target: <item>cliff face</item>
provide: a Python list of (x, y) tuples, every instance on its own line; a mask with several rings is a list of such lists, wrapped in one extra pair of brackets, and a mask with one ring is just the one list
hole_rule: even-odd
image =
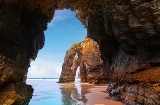
[(160, 97), (159, 92), (160, 87), (158, 86), (159, 82), (160, 71), (159, 73), (160, 67), (160, 34), (159, 36), (160, 28), (160, 20), (159, 22), (160, 14), (160, 6), (159, 1), (138, 1), (140, 0), (132, 1), (127, 1), (111, 1), (106, 4), (102, 5), (103, 9), (98, 12), (99, 14), (90, 13), (88, 20), (88, 36), (99, 42), (101, 50), (102, 58), (104, 61), (107, 57), (110, 62), (109, 78), (111, 81), (110, 85), (107, 90), (112, 98), (114, 99), (123, 101), (126, 105), (137, 105), (141, 104), (150, 105), (155, 105), (160, 104)]
[[(75, 76), (74, 71), (75, 70), (77, 69), (78, 65), (75, 65), (77, 62), (76, 57), (75, 59), (76, 52), (73, 50), (67, 50), (64, 60), (64, 62), (62, 66), (62, 70), (60, 80), (59, 78), (59, 82), (73, 82), (75, 78)], [(74, 64), (74, 69), (73, 71), (72, 65)]]
[[(111, 2), (110, 7), (110, 15), (103, 21), (101, 21), (102, 17), (95, 15), (91, 14), (91, 18), (89, 18), (88, 27), (89, 36), (96, 40), (98, 36), (100, 41), (101, 39), (98, 33), (106, 37), (106, 39), (102, 39), (102, 42), (100, 42), (100, 46), (101, 46), (104, 59), (106, 57), (110, 59), (110, 77), (111, 83), (107, 90), (112, 98), (114, 99), (123, 101), (126, 104), (132, 105), (145, 104), (154, 105), (159, 104), (159, 91), (160, 87), (158, 86), (159, 82), (159, 71), (160, 67), (159, 62), (160, 53), (159, 52), (160, 44), (159, 27), (160, 25), (158, 20), (159, 16), (158, 7), (155, 6), (153, 2), (137, 1), (131, 1), (129, 2)], [(103, 49), (106, 47), (112, 45), (112, 49)], [(116, 43), (110, 40), (111, 38), (115, 39)], [(101, 27), (98, 32), (97, 26)], [(105, 44), (105, 40), (110, 43)], [(96, 30), (96, 32), (93, 31)]]
[[(97, 81), (102, 82), (105, 77), (104, 77), (106, 73), (103, 68), (103, 60), (101, 59), (101, 55), (100, 51), (99, 46), (95, 41), (89, 38), (86, 38), (83, 43), (82, 41), (81, 43), (80, 43), (82, 47), (83, 48), (79, 51), (78, 56), (79, 60), (80, 59), (80, 75), (86, 75), (86, 81), (92, 83), (99, 82)], [(82, 65), (84, 66), (81, 67), (81, 65)]]
[[(36, 56), (39, 49), (43, 47), (44, 41), (44, 37), (43, 30), (46, 29), (46, 25), (44, 26), (43, 27), (43, 23), (47, 24), (46, 23), (45, 16), (37, 10), (36, 9), (33, 11), (21, 5), (17, 2), (16, 4), (12, 3), (4, 2), (0, 1), (0, 53), (0, 94), (3, 94), (0, 99), (0, 103), (9, 105), (13, 104), (20, 103), (26, 104), (32, 96), (33, 89), (28, 85), (24, 83), (26, 80), (25, 75), (27, 74), (28, 68), (30, 65), (30, 59), (35, 59)], [(11, 88), (11, 91), (5, 89), (7, 88)], [(21, 88), (21, 86), (18, 86), (22, 84), (24, 88)], [(12, 85), (7, 85), (10, 84)], [(18, 96), (17, 98), (15, 97)], [(7, 102), (10, 101), (12, 102)]]
[[(93, 39), (100, 45), (100, 49), (103, 62), (108, 61), (109, 63), (108, 75), (109, 75), (110, 84), (107, 90), (109, 93), (111, 98), (123, 101), (127, 105), (136, 105), (140, 104), (151, 105), (155, 105), (160, 104), (160, 100), (159, 96), (160, 90), (159, 84), (160, 68), (160, 34), (159, 36), (160, 28), (160, 4), (159, 0), (146, 0), (148, 1), (142, 0), (107, 0), (103, 1), (103, 0), (97, 1), (91, 1), (87, 8), (83, 9), (77, 8), (77, 16), (87, 28), (88, 32), (88, 37)], [(86, 10), (85, 12), (82, 10)]]
[[(94, 54), (91, 52), (84, 54), (82, 50), (79, 54), (78, 58), (82, 58), (84, 61), (79, 63), (74, 57), (75, 52), (73, 50), (73, 57), (69, 61), (65, 62), (63, 68), (69, 71), (76, 70), (78, 64), (83, 70), (87, 71), (80, 74), (87, 75), (80, 78), (84, 81), (92, 81), (93, 74), (100, 71), (106, 71), (106, 80), (110, 80), (110, 85), (107, 90), (112, 98), (114, 99), (123, 101), (126, 105), (137, 105), (143, 104), (156, 105), (160, 104), (160, 85), (159, 87), (160, 79), (160, 9), (160, 0), (60, 0), (33, 0), (35, 1), (27, 0), (1, 0), (0, 3), (0, 72), (0, 92), (7, 92), (3, 89), (11, 83), (16, 85), (9, 85), (15, 90), (19, 83), (23, 84), (30, 63), (30, 59), (35, 59), (37, 54), (38, 50), (42, 48), (44, 43), (44, 35), (43, 31), (47, 29), (47, 23), (50, 22), (56, 9), (70, 8), (72, 10), (76, 10), (78, 19), (82, 22), (87, 29), (88, 33), (87, 37), (96, 41), (100, 49), (94, 58), (99, 59), (99, 64), (97, 65), (97, 60), (93, 60), (92, 58)], [(31, 90), (27, 89), (27, 85), (24, 84), (26, 88), (20, 88), (24, 91), (30, 94), (30, 95), (25, 96), (24, 101), (31, 97)], [(7, 99), (0, 98), (0, 103), (5, 103)], [(16, 101), (11, 101), (9, 102), (22, 103), (17, 99), (11, 98)], [(73, 73), (69, 81), (74, 81), (74, 75)], [(93, 70), (94, 67), (97, 70)], [(16, 89), (15, 93), (17, 93)]]
[[(79, 66), (80, 71), (79, 75), (80, 75), (81, 82), (99, 83), (106, 82), (107, 74), (106, 69), (103, 67), (107, 67), (102, 64), (104, 64), (102, 58), (101, 60), (101, 55), (100, 51), (99, 46), (96, 42), (89, 38), (86, 38), (85, 40), (77, 44), (72, 45), (70, 49), (70, 50), (67, 51), (64, 59), (64, 63), (63, 63), (61, 76), (59, 80), (59, 82), (74, 82), (75, 80), (76, 72)], [(76, 55), (77, 53), (77, 57)]]

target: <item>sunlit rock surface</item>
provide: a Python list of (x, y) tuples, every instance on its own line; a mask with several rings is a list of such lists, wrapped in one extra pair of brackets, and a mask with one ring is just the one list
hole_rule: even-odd
[[(60, 9), (69, 8), (77, 12), (77, 17), (87, 29), (88, 33), (87, 37), (93, 39), (99, 45), (101, 58), (102, 62), (95, 66), (93, 61), (91, 64), (90, 61), (85, 62), (80, 62), (81, 69), (86, 71), (81, 78), (83, 81), (87, 81), (93, 78), (89, 78), (85, 76), (90, 70), (85, 70), (86, 69), (84, 65), (85, 64), (87, 68), (95, 68), (99, 71), (101, 63), (102, 63), (104, 70), (109, 78), (105, 80), (110, 81), (110, 85), (107, 90), (113, 99), (117, 99), (123, 101), (127, 105), (159, 105), (160, 95), (159, 87), (160, 79), (160, 10), (160, 0), (1, 0), (0, 3), (0, 69), (0, 89), (2, 90), (3, 87), (10, 83), (15, 83), (25, 81), (25, 79), (29, 65), (30, 65), (30, 59), (35, 59), (37, 55), (39, 49), (43, 48), (44, 40), (44, 35), (43, 31), (47, 29), (47, 23), (51, 21), (55, 10)], [(70, 68), (76, 63), (73, 63), (74, 59), (73, 57), (68, 63), (64, 62), (64, 68), (69, 68), (70, 71), (76, 69), (76, 65), (70, 70)], [(140, 88), (144, 91), (142, 95), (137, 95)], [(69, 80), (74, 80), (74, 73)], [(130, 87), (134, 87), (135, 91), (129, 90)], [(86, 57), (91, 58), (90, 55)], [(82, 55), (81, 57), (85, 59)]]
[(28, 105), (29, 102), (31, 97), (32, 97), (33, 90), (32, 86), (28, 85), (27, 85), (24, 83), (11, 83), (7, 85), (5, 85), (2, 89), (1, 87), (0, 96), (0, 104), (3, 105)]
[[(85, 40), (77, 44), (73, 44), (70, 49), (70, 50), (67, 51), (64, 59), (64, 63), (63, 63), (61, 76), (59, 80), (59, 82), (74, 82), (75, 80), (76, 72), (79, 65), (80, 72), (80, 76), (81, 82), (99, 83), (105, 82), (106, 76), (105, 78), (107, 71), (106, 73), (106, 68), (103, 67), (105, 67), (102, 59), (101, 60), (101, 55), (100, 51), (99, 46), (95, 41), (89, 38), (86, 38)], [(76, 55), (77, 53), (77, 57)]]

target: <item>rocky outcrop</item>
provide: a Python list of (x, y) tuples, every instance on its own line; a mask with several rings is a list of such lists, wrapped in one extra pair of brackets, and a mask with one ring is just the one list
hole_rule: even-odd
[[(102, 64), (104, 64), (102, 58), (101, 60), (101, 55), (100, 51), (99, 46), (95, 41), (89, 38), (87, 38), (82, 42), (80, 43), (82, 47), (83, 48), (79, 51), (78, 55), (78, 59), (79, 58), (82, 64), (80, 65), (80, 75), (84, 76), (83, 75), (83, 74), (86, 75), (86, 81), (92, 83), (101, 83), (106, 81), (102, 81), (106, 79), (105, 74), (106, 76), (107, 71), (104, 65)], [(81, 72), (82, 69), (83, 72)]]
[[(160, 40), (159, 31), (160, 21), (158, 20), (160, 12), (160, 8), (159, 1), (156, 1), (156, 6), (153, 1), (135, 1), (108, 1), (108, 4), (103, 4), (104, 8), (108, 8), (108, 10), (105, 9), (99, 10), (99, 14), (90, 13), (88, 20), (88, 36), (99, 42), (101, 49), (102, 58), (104, 61), (107, 57), (110, 61), (109, 78), (111, 82), (107, 90), (109, 93), (112, 99), (120, 100), (124, 102), (124, 104), (129, 105), (143, 105), (141, 104), (150, 105), (156, 105), (160, 104), (159, 102), (160, 98), (159, 91), (160, 87), (158, 86), (159, 82), (159, 71), (160, 67), (159, 63), (160, 53)], [(105, 15), (105, 13), (109, 15)]]
[(28, 85), (27, 85), (24, 83), (12, 83), (10, 84), (9, 84), (5, 86), (2, 88), (1, 87), (0, 96), (0, 104), (3, 105), (28, 105), (29, 102), (31, 97), (32, 97), (33, 90), (32, 86)]
[[(19, 103), (26, 103), (31, 98), (33, 90), (30, 86), (25, 85), (27, 84), (21, 83), (26, 81), (25, 78), (28, 71), (28, 67), (30, 66), (30, 59), (35, 59), (37, 55), (38, 51), (38, 50), (42, 48), (44, 43), (44, 34), (43, 32), (46, 28), (48, 20), (46, 16), (43, 15), (40, 11), (36, 9), (32, 10), (29, 8), (23, 5), (24, 4), (19, 1), (7, 0), (2, 1), (2, 0), (0, 2), (0, 56), (0, 94), (4, 93), (3, 94), (4, 96), (0, 99), (0, 103), (3, 104), (7, 104), (6, 102), (11, 101), (8, 105)], [(5, 88), (10, 88), (13, 90), (11, 91), (3, 90)], [(19, 84), (23, 84), (25, 88), (20, 87)], [(14, 86), (11, 86), (7, 84), (14, 84)], [(18, 97), (22, 95), (22, 96), (23, 97), (19, 98)], [(14, 96), (13, 98), (12, 96), (12, 92)], [(17, 92), (22, 92), (20, 93)], [(18, 96), (17, 98), (15, 97)], [(6, 97), (11, 97), (9, 98)]]
[(146, 84), (141, 83), (129, 84), (120, 83), (114, 82), (116, 83), (111, 83), (108, 88), (107, 90), (110, 94), (110, 97), (115, 100), (121, 100), (119, 101), (123, 100), (123, 102), (127, 105), (159, 105), (160, 101), (159, 96), (159, 94), (156, 94), (160, 92), (159, 83), (144, 83)]
[[(96, 42), (89, 38), (86, 38), (85, 40), (77, 44), (72, 45), (70, 49), (70, 50), (67, 51), (66, 54), (62, 68), (62, 72), (60, 77), (59, 82), (74, 82), (75, 80), (76, 72), (79, 65), (80, 69), (80, 76), (81, 82), (99, 83), (105, 82), (107, 77), (106, 77), (107, 75), (106, 68), (103, 67), (105, 67), (102, 58), (101, 60), (101, 55), (100, 51), (99, 46)], [(77, 53), (77, 58), (76, 56)]]
[(74, 59), (76, 58), (74, 58), (76, 54), (76, 52), (75, 51), (71, 49), (72, 50), (67, 50), (64, 60), (64, 62), (62, 66), (62, 70), (61, 75), (59, 81), (60, 82), (73, 82), (75, 79), (74, 70), (72, 70), (72, 66), (74, 62), (75, 65), (76, 61)]
[[(76, 10), (78, 19), (82, 22), (87, 29), (88, 33), (87, 37), (92, 39), (98, 43), (100, 51), (95, 57), (97, 60), (100, 54), (102, 62), (97, 65), (89, 60), (93, 59), (92, 52), (86, 53), (79, 52), (78, 60), (80, 57), (83, 62), (76, 61), (74, 58), (65, 61), (63, 68), (69, 71), (77, 70), (75, 60), (81, 67), (81, 79), (84, 81), (92, 80), (93, 75), (92, 75), (91, 71), (101, 72), (106, 71), (106, 79), (110, 81), (110, 85), (107, 90), (112, 98), (123, 101), (127, 105), (144, 105), (142, 104), (156, 105), (160, 104), (159, 99), (160, 78), (159, 74), (160, 64), (160, 0), (59, 0), (1, 0), (0, 3), (0, 74), (0, 90), (8, 84), (13, 83), (20, 83), (23, 81), (30, 63), (30, 59), (35, 59), (39, 49), (43, 48), (44, 40), (44, 35), (43, 31), (47, 29), (47, 23), (50, 22), (56, 9), (70, 8), (72, 10)], [(75, 73), (73, 73), (70, 79), (73, 82)], [(87, 72), (92, 77), (90, 78), (87, 77)], [(89, 68), (93, 69), (89, 70)]]
[(109, 0), (89, 1), (89, 0), (84, 3), (89, 3), (89, 5), (84, 5), (79, 2), (77, 4), (85, 6), (77, 9), (77, 16), (87, 28), (88, 33), (88, 37), (93, 39), (99, 44), (102, 58), (103, 62), (107, 61), (110, 69), (106, 69), (108, 73), (109, 79), (111, 83), (107, 90), (109, 93), (112, 99), (120, 100), (124, 102), (124, 104), (129, 105), (143, 105), (141, 104), (150, 105), (156, 105), (160, 104), (159, 100), (160, 94), (159, 90), (160, 88), (158, 84), (160, 83), (159, 79), (160, 59), (160, 34), (159, 36), (160, 28), (160, 4), (159, 0), (122, 0)]
[[(14, 104), (15, 105), (26, 105), (32, 97), (33, 89), (30, 85), (25, 84), (26, 78), (24, 78), (27, 71), (26, 65), (30, 64), (29, 63), (26, 57), (22, 55), (18, 57), (14, 60), (1, 55), (0, 58), (0, 104), (3, 105), (10, 105)], [(7, 49), (7, 50), (3, 52), (5, 54), (11, 54), (7, 56), (12, 56), (12, 53), (6, 51), (8, 50), (9, 51), (9, 49)]]

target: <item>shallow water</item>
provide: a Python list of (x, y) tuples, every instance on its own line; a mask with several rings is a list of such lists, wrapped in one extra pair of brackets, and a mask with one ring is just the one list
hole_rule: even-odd
[[(80, 81), (78, 80), (74, 83), (55, 83), (59, 80), (57, 79), (28, 79), (27, 82), (27, 84), (29, 84), (33, 86), (34, 90), (34, 92), (31, 100), (30, 101), (29, 105), (122, 105), (120, 102), (120, 104), (116, 102), (112, 103), (114, 102), (110, 100), (108, 100), (106, 98), (108, 94), (103, 92), (106, 90), (107, 86), (108, 85), (103, 85), (97, 86), (92, 84), (84, 83), (80, 83)], [(102, 91), (105, 96), (102, 96)], [(99, 92), (97, 91), (96, 93), (96, 90), (100, 90)], [(94, 92), (91, 92), (91, 90), (94, 90)], [(97, 104), (99, 103), (104, 103), (102, 104)], [(100, 88), (104, 87), (101, 90)], [(100, 97), (101, 96), (103, 97)]]
[(40, 80), (36, 79), (38, 80), (27, 80), (27, 84), (29, 84), (33, 86), (34, 90), (34, 92), (31, 100), (30, 101), (29, 105), (63, 105), (61, 101), (62, 94), (60, 88), (60, 86), (57, 82), (56, 84), (56, 80)]
[(59, 80), (55, 79), (44, 79), (40, 80), (40, 79), (35, 80), (33, 79), (28, 79), (27, 82), (27, 84), (29, 84), (33, 86), (34, 90), (33, 96), (29, 104), (30, 105), (85, 105), (86, 101), (85, 94), (88, 93), (88, 89), (92, 87), (94, 86), (90, 84), (84, 84), (86, 83), (80, 84), (79, 80), (74, 83), (61, 83), (63, 84), (55, 83)]

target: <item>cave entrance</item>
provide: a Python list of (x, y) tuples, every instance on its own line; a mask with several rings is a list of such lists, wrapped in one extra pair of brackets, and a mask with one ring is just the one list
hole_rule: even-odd
[(64, 57), (67, 50), (70, 49), (71, 45), (74, 43), (78, 43), (84, 40), (87, 34), (86, 28), (84, 28), (84, 27), (79, 20), (75, 17), (76, 13), (76, 12), (70, 10), (65, 9), (63, 10), (56, 10), (52, 21), (48, 24), (48, 27), (46, 31), (45, 32), (45, 44), (42, 50), (40, 50), (35, 61), (31, 62), (31, 66), (28, 71), (28, 78), (59, 78), (62, 70), (62, 66), (64, 61)]

